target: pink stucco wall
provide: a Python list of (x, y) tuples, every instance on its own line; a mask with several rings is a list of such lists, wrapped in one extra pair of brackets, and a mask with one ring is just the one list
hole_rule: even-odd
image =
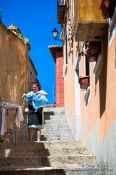
[[(115, 40), (116, 42), (116, 36), (115, 36), (109, 46), (108, 41), (108, 39), (107, 32), (103, 38), (102, 43), (103, 50), (102, 48), (102, 55), (98, 58), (102, 60), (100, 60), (100, 63), (97, 67), (97, 62), (91, 62), (89, 63), (90, 69), (90, 94), (89, 98), (88, 103), (89, 104), (85, 105), (84, 96), (85, 96), (87, 91), (85, 90), (81, 90), (81, 100), (80, 98), (81, 104), (81, 124), (83, 127), (84, 121), (88, 121), (86, 133), (91, 134), (95, 125), (98, 120), (99, 122), (99, 131), (98, 138), (99, 136), (99, 141), (102, 141), (105, 136), (106, 136), (107, 132), (111, 129), (112, 125), (116, 118), (115, 119), (116, 114), (115, 99), (116, 93), (115, 89), (116, 85), (116, 81), (114, 81), (116, 78), (116, 58), (115, 51), (116, 45)], [(82, 76), (85, 74), (84, 63), (84, 57), (82, 57), (80, 61), (80, 76)], [(96, 75), (98, 78), (97, 82), (95, 82)], [(100, 69), (100, 67), (102, 63), (102, 67)], [(99, 76), (97, 75), (99, 72)], [(95, 70), (96, 67), (96, 72)]]
[(64, 60), (62, 51), (61, 51), (57, 53), (56, 54), (56, 106), (59, 107), (63, 107), (64, 105), (64, 86), (63, 71), (63, 64)]
[(68, 57), (68, 64), (66, 64), (66, 60), (64, 60), (64, 87), (65, 91), (64, 92), (65, 106), (65, 110), (66, 116), (68, 120), (69, 125), (72, 130), (73, 134), (75, 131), (76, 120), (75, 117), (75, 106), (79, 104), (75, 104), (75, 74), (76, 58), (76, 48), (75, 43), (73, 43), (73, 47), (71, 52), (70, 53)]

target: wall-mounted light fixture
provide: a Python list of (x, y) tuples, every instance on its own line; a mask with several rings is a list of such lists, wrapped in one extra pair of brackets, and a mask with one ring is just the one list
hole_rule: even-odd
[(62, 42), (60, 38), (58, 38), (59, 34), (59, 32), (55, 27), (52, 31), (53, 38), (58, 41), (61, 41)]

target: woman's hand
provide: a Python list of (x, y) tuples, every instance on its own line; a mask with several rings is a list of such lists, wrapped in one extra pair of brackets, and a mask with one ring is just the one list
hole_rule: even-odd
[(28, 94), (23, 94), (22, 98), (23, 98)]

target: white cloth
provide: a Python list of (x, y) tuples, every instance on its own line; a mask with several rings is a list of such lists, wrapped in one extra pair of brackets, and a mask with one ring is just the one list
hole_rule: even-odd
[(43, 93), (48, 94), (43, 90), (38, 91), (41, 93)]
[(4, 135), (6, 131), (6, 126), (5, 128), (6, 124), (6, 109), (4, 108), (2, 108), (2, 122), (1, 131), (1, 135)]
[(24, 120), (23, 111), (22, 113), (22, 108), (23, 107), (19, 106), (17, 108), (16, 118), (16, 122), (23, 121)]

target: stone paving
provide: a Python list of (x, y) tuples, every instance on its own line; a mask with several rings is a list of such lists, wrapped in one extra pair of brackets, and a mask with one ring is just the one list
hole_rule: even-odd
[[(43, 140), (39, 143), (28, 143), (27, 137), (26, 118), (23, 123), (20, 130), (18, 132), (18, 139), (16, 143), (0, 143), (0, 175), (112, 175), (110, 171), (107, 170), (107, 167), (101, 167), (96, 164), (96, 156), (88, 154), (87, 148), (83, 146), (81, 142), (74, 140), (65, 117), (64, 112), (64, 108), (45, 108), (44, 112), (45, 118), (45, 125), (42, 131), (42, 138)], [(14, 132), (9, 135), (10, 142), (13, 142)], [(34, 136), (35, 136), (33, 133), (33, 139), (35, 139)]]

